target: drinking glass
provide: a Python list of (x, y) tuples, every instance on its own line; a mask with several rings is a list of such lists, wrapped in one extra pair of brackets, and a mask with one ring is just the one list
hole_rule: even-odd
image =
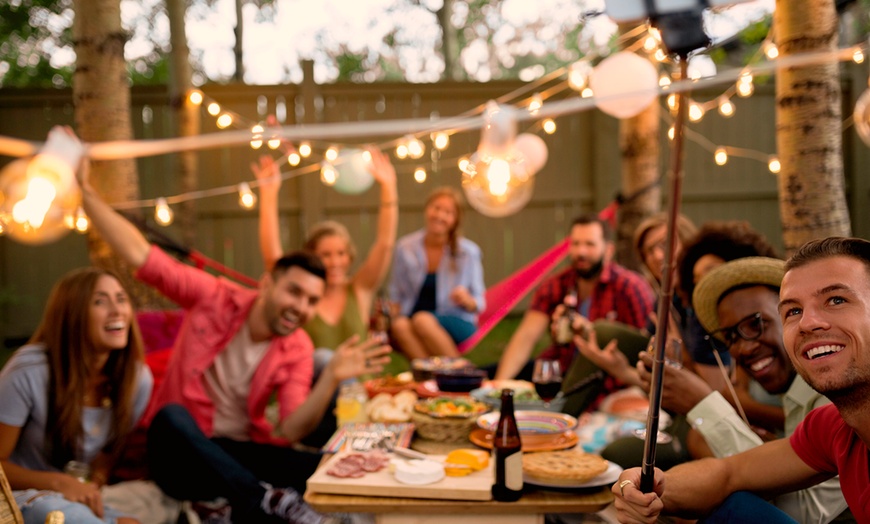
[(562, 384), (562, 374), (559, 360), (551, 360), (537, 359), (534, 364), (534, 368), (532, 380), (538, 395), (544, 402), (547, 407), (554, 398), (559, 394)]

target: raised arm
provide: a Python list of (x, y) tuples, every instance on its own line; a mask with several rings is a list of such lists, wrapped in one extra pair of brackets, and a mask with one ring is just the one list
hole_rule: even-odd
[(260, 205), (259, 210), (259, 242), (265, 270), (269, 271), (277, 260), (282, 256), (283, 250), (280, 239), (280, 230), (278, 212), (278, 197), (281, 184), (281, 174), (278, 166), (270, 156), (264, 155), (259, 158), (259, 163), (252, 163), (250, 168), (259, 182)]
[(112, 249), (115, 254), (135, 269), (140, 268), (145, 262), (151, 249), (151, 245), (138, 228), (123, 217), (101, 199), (90, 184), (89, 177), (90, 163), (86, 160), (81, 163), (77, 176), (82, 192), (82, 206), (95, 228)]
[(380, 206), (379, 210), (376, 237), (365, 260), (353, 278), (353, 284), (357, 293), (367, 293), (370, 298), (382, 284), (388, 272), (394, 246), (396, 241), (398, 221), (398, 199), (396, 173), (388, 158), (379, 149), (370, 146), (366, 148), (372, 158), (370, 172), (380, 185)]
[(513, 378), (520, 372), (527, 362), (534, 346), (538, 340), (547, 330), (550, 320), (545, 313), (535, 310), (527, 310), (520, 324), (512, 336), (500, 359), (495, 378), (496, 380)]

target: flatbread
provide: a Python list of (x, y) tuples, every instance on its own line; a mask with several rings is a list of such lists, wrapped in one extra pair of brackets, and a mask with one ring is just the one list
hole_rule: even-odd
[(605, 472), (608, 468), (608, 462), (600, 456), (576, 450), (564, 450), (560, 451), (529, 453), (523, 453), (523, 472), (530, 477), (553, 483), (563, 481), (569, 484), (586, 482)]

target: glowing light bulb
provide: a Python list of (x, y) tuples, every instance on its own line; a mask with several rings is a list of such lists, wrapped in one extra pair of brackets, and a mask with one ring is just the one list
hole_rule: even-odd
[(652, 36), (657, 42), (661, 42), (662, 41), (661, 34), (660, 30), (658, 28), (654, 27), (649, 27), (647, 30), (650, 36)]
[(227, 113), (222, 113), (217, 119), (216, 123), (219, 128), (224, 129), (232, 125), (233, 121), (233, 117)]
[(528, 106), (528, 110), (531, 115), (537, 115), (540, 111), (543, 105), (543, 99), (540, 93), (535, 93), (532, 97), (530, 101)]
[(338, 174), (335, 168), (331, 163), (327, 161), (323, 161), (321, 164), (321, 180), (325, 185), (329, 186), (333, 186), (336, 182), (338, 178)]
[(856, 64), (860, 64), (864, 62), (865, 56), (863, 52), (863, 51), (859, 48), (854, 51), (852, 59)]
[(735, 111), (735, 107), (728, 97), (721, 97), (718, 106), (718, 112), (724, 117), (729, 117), (733, 115)]
[(425, 182), (427, 178), (427, 174), (425, 169), (421, 167), (417, 167), (414, 172), (414, 178), (416, 182), (421, 183)]
[(689, 119), (693, 122), (697, 122), (701, 120), (705, 114), (705, 109), (699, 104), (693, 101), (690, 104), (688, 112)]
[(434, 147), (438, 150), (441, 151), (445, 150), (449, 144), (450, 138), (448, 134), (444, 132), (438, 132), (434, 134), (432, 139)]
[(312, 148), (309, 142), (302, 142), (299, 146), (299, 153), (303, 158), (307, 158), (311, 155), (312, 151)]
[(364, 150), (361, 154), (362, 158), (367, 164), (371, 164), (373, 159), (372, 160), (372, 155), (370, 151), (366, 150)]
[(776, 174), (781, 171), (781, 163), (777, 156), (773, 155), (768, 158), (768, 168), (771, 173)]
[(669, 140), (674, 140), (675, 136), (675, 128), (673, 125), (669, 127), (667, 135), (668, 135)]
[(208, 104), (207, 108), (207, 112), (212, 116), (216, 116), (220, 114), (221, 110), (221, 108), (219, 104), (215, 102), (213, 102)]
[(654, 37), (650, 35), (645, 40), (643, 45), (644, 51), (651, 52), (657, 48), (659, 43)]
[(262, 134), (264, 130), (263, 126), (259, 124), (255, 124), (251, 129), (252, 137), (250, 144), (253, 149), (259, 149), (263, 145)]
[(667, 58), (667, 57), (666, 53), (660, 48), (656, 50), (654, 54), (654, 58), (659, 62), (664, 62)]
[(155, 219), (161, 226), (169, 226), (173, 221), (174, 217), (174, 213), (168, 205), (166, 198), (160, 197), (156, 200), (155, 213)]
[(256, 203), (257, 199), (250, 187), (248, 183), (243, 182), (238, 185), (239, 191), (239, 202), (240, 206), (244, 208), (249, 209), (253, 208)]
[(80, 206), (76, 211), (75, 220), (75, 229), (78, 233), (83, 234), (88, 232), (90, 226), (90, 222), (89, 218), (84, 211)]
[(582, 60), (575, 62), (569, 67), (568, 78), (569, 85), (574, 91), (582, 92), (587, 87), (589, 75), (593, 71), (591, 66), (586, 60)]
[(504, 196), (507, 192), (509, 183), (511, 176), (510, 164), (505, 160), (500, 158), (496, 158), (491, 161), (487, 174), (490, 192), (497, 197)]
[(584, 98), (589, 98), (594, 96), (594, 94), (591, 88), (587, 87), (581, 91), (581, 97)]
[(715, 150), (714, 157), (716, 164), (721, 166), (726, 164), (728, 160), (728, 155), (726, 150), (724, 147), (720, 147)]
[(294, 152), (289, 153), (287, 159), (289, 165), (294, 166), (294, 167), (299, 165), (301, 161), (301, 157), (300, 154), (294, 151)]
[(409, 137), (407, 140), (407, 156), (413, 159), (418, 159), (422, 157), (425, 151), (425, 146), (420, 140), (415, 137)]
[(281, 139), (277, 137), (272, 137), (267, 141), (267, 145), (270, 149), (275, 150), (281, 145)]
[(753, 78), (751, 74), (745, 72), (739, 79), (736, 88), (738, 95), (745, 98), (750, 96), (753, 94), (754, 90)]
[(409, 153), (407, 144), (404, 142), (400, 142), (402, 143), (397, 144), (395, 152), (396, 157), (400, 159), (404, 159), (408, 157), (408, 153)]
[(556, 122), (552, 119), (545, 119), (542, 124), (542, 128), (546, 134), (552, 134), (556, 132), (557, 127)]
[(334, 162), (338, 158), (339, 152), (337, 146), (331, 146), (324, 152), (324, 157), (330, 162)]
[(667, 97), (667, 104), (670, 111), (675, 112), (677, 108), (677, 96), (676, 94), (672, 94)]
[(660, 76), (659, 81), (659, 86), (663, 88), (664, 89), (666, 89), (670, 87), (672, 82), (670, 76), (666, 74), (664, 74)]
[(75, 230), (75, 212), (71, 213), (65, 213), (63, 219), (64, 225), (67, 229), (71, 230)]
[(466, 157), (461, 157), (458, 161), (458, 167), (462, 172), (466, 172), (469, 164), (469, 159)]
[(38, 177), (32, 177), (27, 184), (27, 193), (25, 198), (14, 204), (12, 208), (12, 217), (14, 221), (20, 224), (26, 224), (35, 229), (37, 229), (41, 227), (49, 210), (57, 194), (56, 190), (53, 184), (44, 178)]
[(766, 56), (769, 60), (775, 60), (779, 56), (779, 52), (777, 47), (775, 43), (771, 42), (766, 42), (763, 46), (763, 51)]
[(204, 99), (202, 91), (196, 90), (191, 90), (189, 94), (188, 99), (190, 103), (197, 106), (201, 105)]

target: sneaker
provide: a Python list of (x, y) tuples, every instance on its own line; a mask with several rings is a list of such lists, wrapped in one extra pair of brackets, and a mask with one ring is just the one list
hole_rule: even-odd
[(324, 520), (324, 516), (318, 513), (305, 502), (300, 494), (294, 490), (289, 488), (273, 488), (270, 484), (260, 483), (267, 490), (261, 503), (261, 508), (267, 515), (273, 515), (286, 520), (288, 523), (297, 524), (323, 524)]
[(201, 524), (232, 524), (231, 513), (231, 508), (227, 501), (221, 498), (214, 501), (208, 502), (201, 501), (192, 503), (191, 508), (199, 518)]

